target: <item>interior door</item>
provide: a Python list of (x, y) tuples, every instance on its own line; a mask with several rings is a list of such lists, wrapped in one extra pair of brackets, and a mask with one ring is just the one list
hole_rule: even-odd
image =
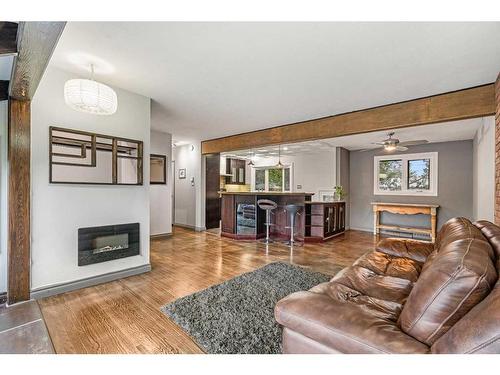
[(215, 154), (210, 154), (206, 155), (206, 180), (206, 200), (205, 209), (206, 207), (205, 223), (206, 229), (218, 228), (220, 224), (221, 214), (221, 202), (218, 191), (220, 190), (220, 153)]

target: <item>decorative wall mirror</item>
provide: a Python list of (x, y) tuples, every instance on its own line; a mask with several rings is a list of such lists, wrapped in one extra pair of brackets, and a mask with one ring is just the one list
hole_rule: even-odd
[(166, 155), (150, 154), (150, 184), (166, 184), (167, 180), (166, 176), (167, 174), (166, 167), (167, 163), (167, 159)]
[(49, 127), (49, 183), (78, 184), (127, 185), (143, 185), (143, 142), (129, 139), (76, 130), (53, 127)]

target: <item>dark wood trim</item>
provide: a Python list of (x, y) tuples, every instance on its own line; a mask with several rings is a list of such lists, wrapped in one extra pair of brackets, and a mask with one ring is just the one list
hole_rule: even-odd
[(118, 140), (114, 139), (112, 141), (112, 182), (113, 184), (117, 184), (118, 178), (117, 173), (117, 141)]
[(20, 101), (12, 98), (9, 102), (8, 155), (9, 166), (8, 209), (9, 224), (8, 229), (8, 303), (12, 304), (30, 299), (30, 101)]
[(31, 100), (36, 90), (52, 54), (65, 26), (66, 22), (20, 22), (17, 31), (17, 55), (14, 61), (10, 89), (10, 97), (20, 100)]
[(8, 93), (9, 85), (9, 81), (5, 80), (0, 80), (0, 101), (3, 101), (8, 99)]
[(337, 137), (377, 131), (393, 129), (493, 115), (495, 111), (495, 102), (494, 83), (418, 99), (392, 104), (291, 124), (209, 140), (203, 141), (201, 145), (203, 154), (214, 153), (261, 147), (271, 145)]
[(12, 55), (17, 53), (17, 46), (18, 24), (15, 22), (8, 22), (0, 21), (0, 55)]
[(221, 180), (220, 173), (220, 154), (209, 154), (205, 156), (205, 225), (206, 229), (213, 229), (219, 227), (221, 218), (221, 199), (219, 193)]
[(162, 159), (163, 161), (163, 180), (161, 181), (151, 181), (151, 167), (150, 170), (150, 185), (164, 185), (168, 182), (166, 181), (167, 173), (167, 168), (166, 163), (167, 165), (167, 159), (166, 155), (156, 154), (150, 154), (150, 164), (152, 159)]
[[(50, 126), (49, 129), (49, 183), (62, 184), (107, 185), (121, 185), (138, 186), (143, 184), (143, 142), (138, 140), (94, 133), (86, 131)], [(53, 180), (52, 165), (60, 165), (82, 167), (96, 167), (97, 163), (97, 150), (112, 153), (112, 182), (55, 181)], [(118, 183), (118, 168), (117, 163), (119, 158), (137, 159), (137, 183)], [(90, 149), (91, 155), (91, 160), (90, 164), (85, 164), (73, 162), (59, 161), (53, 161), (53, 156), (62, 156), (76, 159), (86, 158), (86, 149)], [(81, 149), (80, 155), (75, 154), (53, 153), (53, 145), (62, 145), (68, 147), (75, 147)], [(87, 136), (90, 138), (84, 139), (72, 138), (54, 134), (52, 132), (61, 132)], [(135, 143), (137, 147), (119, 145), (118, 142)], [(109, 139), (111, 143), (98, 142), (97, 139)], [(137, 150), (137, 156), (127, 155), (133, 150)], [(128, 154), (126, 155), (120, 154), (120, 152)]]

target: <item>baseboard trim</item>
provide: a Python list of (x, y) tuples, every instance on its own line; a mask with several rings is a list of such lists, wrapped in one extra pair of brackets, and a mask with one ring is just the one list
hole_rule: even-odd
[(123, 278), (144, 273), (151, 271), (151, 265), (149, 264), (144, 265), (127, 269), (96, 276), (83, 279), (66, 283), (63, 283), (47, 287), (38, 288), (31, 291), (31, 299), (39, 299), (75, 290), (97, 285)]
[(4, 305), (5, 303), (6, 305), (7, 297), (7, 293), (5, 292), (1, 293), (0, 294), (0, 306)]
[(174, 223), (173, 226), (179, 227), (192, 230), (197, 232), (201, 232), (206, 230), (206, 228), (204, 227), (199, 227), (186, 224)]
[(188, 224), (174, 223), (173, 226), (178, 227), (179, 227), (187, 229), (195, 230), (195, 226), (189, 225)]
[(150, 235), (150, 239), (153, 240), (160, 239), (164, 239), (172, 237), (173, 234), (171, 232), (169, 233), (163, 233), (152, 235)]
[(363, 228), (350, 227), (349, 230), (351, 230), (360, 231), (373, 233), (373, 229)]

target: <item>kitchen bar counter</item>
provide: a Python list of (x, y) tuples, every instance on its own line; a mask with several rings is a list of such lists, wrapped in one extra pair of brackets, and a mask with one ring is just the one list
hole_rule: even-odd
[(299, 192), (266, 192), (262, 191), (250, 192), (251, 191), (245, 192), (235, 192), (219, 191), (219, 194), (224, 195), (260, 195), (258, 196), (263, 195), (270, 196), (268, 195), (279, 196), (311, 196), (315, 194), (313, 193)]
[(260, 209), (256, 202), (261, 199), (269, 199), (275, 202), (278, 206), (273, 212), (272, 221), (275, 225), (271, 226), (271, 238), (278, 240), (285, 240), (289, 239), (290, 233), (289, 224), (289, 218), (285, 210), (285, 206), (289, 204), (295, 204), (300, 206), (299, 213), (296, 217), (295, 228), (295, 240), (299, 242), (304, 242), (305, 226), (305, 203), (310, 201), (314, 193), (294, 192), (296, 193), (284, 192), (224, 192), (219, 192), (222, 198), (221, 211), (221, 235), (240, 240), (253, 240), (265, 237), (265, 211)]

